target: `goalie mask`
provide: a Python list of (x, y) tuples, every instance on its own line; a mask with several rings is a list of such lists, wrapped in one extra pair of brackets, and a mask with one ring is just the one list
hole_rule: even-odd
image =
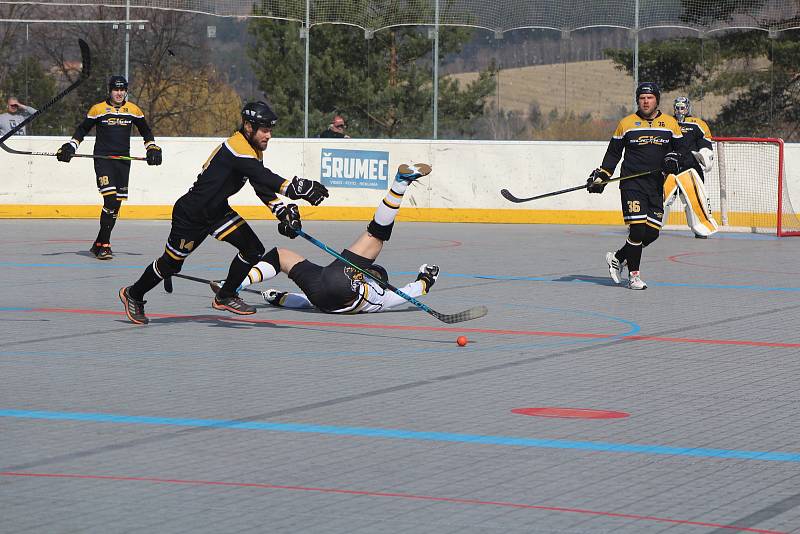
[(673, 106), (674, 112), (674, 117), (680, 122), (684, 121), (686, 117), (691, 116), (691, 104), (689, 98), (682, 96), (678, 96), (680, 97), (675, 98)]

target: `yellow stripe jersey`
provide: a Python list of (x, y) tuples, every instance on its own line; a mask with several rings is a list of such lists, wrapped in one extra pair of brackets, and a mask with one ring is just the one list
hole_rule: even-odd
[(154, 142), (154, 136), (145, 119), (143, 111), (134, 103), (127, 101), (118, 106), (107, 101), (103, 101), (92, 106), (89, 110), (85, 119), (79, 124), (74, 133), (72, 139), (76, 147), (80, 144), (92, 128), (96, 128), (96, 139), (94, 149), (94, 155), (130, 155), (130, 140), (133, 124), (137, 127), (138, 132), (144, 138), (145, 148)]
[(709, 127), (705, 121), (699, 118), (691, 116), (686, 116), (684, 120), (678, 123), (685, 138), (688, 150), (693, 151), (698, 151), (702, 148), (708, 148), (713, 150), (712, 138)]
[(657, 171), (641, 177), (620, 181), (620, 189), (632, 189), (655, 193), (663, 188), (663, 177), (660, 171), (664, 156), (670, 152), (686, 153), (685, 142), (680, 126), (674, 117), (663, 114), (659, 111), (654, 118), (648, 120), (635, 113), (624, 117), (619, 123), (609, 143), (601, 168), (611, 176), (622, 158), (621, 176), (628, 175), (650, 170)]
[(180, 207), (184, 214), (191, 222), (203, 224), (212, 222), (229, 211), (228, 198), (241, 190), (248, 180), (261, 201), (271, 209), (280, 202), (277, 195), (288, 182), (279, 175), (264, 167), (263, 162), (263, 153), (252, 146), (241, 132), (237, 131), (214, 150), (205, 163), (201, 172), (188, 192), (176, 202), (176, 207)]

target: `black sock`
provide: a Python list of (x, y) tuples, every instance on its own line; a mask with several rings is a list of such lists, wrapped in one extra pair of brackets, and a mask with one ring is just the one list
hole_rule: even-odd
[(232, 261), (224, 284), (217, 293), (217, 297), (220, 299), (227, 298), (235, 295), (238, 289), (250, 270), (252, 266), (244, 261), (237, 255)]
[(157, 275), (153, 267), (153, 264), (149, 264), (141, 276), (129, 289), (130, 296), (136, 300), (143, 300), (146, 293), (155, 287), (161, 282), (162, 278)]

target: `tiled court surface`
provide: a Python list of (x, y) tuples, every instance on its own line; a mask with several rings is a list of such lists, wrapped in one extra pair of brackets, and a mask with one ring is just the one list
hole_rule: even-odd
[[(623, 243), (624, 227), (488, 225), (399, 223), (381, 259), (399, 286), (425, 261), (440, 264), (443, 274), (425, 302), (445, 314), (486, 303), (488, 317), (450, 326), (415, 308), (385, 314), (337, 316), (262, 307), (247, 320), (212, 310), (206, 286), (177, 279), (172, 296), (158, 289), (147, 295), (150, 326), (129, 325), (115, 293), (161, 253), (169, 223), (121, 220), (114, 234), (115, 260), (101, 263), (84, 253), (96, 231), (94, 221), (4, 221), (0, 222), (3, 255), (0, 306), (0, 532), (81, 533), (135, 532), (484, 533), (656, 533), (800, 532), (800, 263), (800, 238), (724, 234), (702, 242), (684, 232), (667, 232), (645, 252), (642, 274), (650, 289), (638, 293), (610, 284), (603, 254)], [(221, 278), (234, 249), (208, 239), (189, 260), (184, 273)], [(605, 410), (630, 414), (613, 420), (523, 416), (511, 410), (544, 407)], [(304, 229), (337, 249), (348, 244), (365, 224), (308, 222)], [(278, 242), (320, 262), (330, 258), (308, 243), (279, 237), (273, 222), (253, 224), (268, 246)], [(288, 289), (292, 283), (282, 275), (269, 285)], [(454, 340), (463, 333), (471, 342), (461, 349)]]

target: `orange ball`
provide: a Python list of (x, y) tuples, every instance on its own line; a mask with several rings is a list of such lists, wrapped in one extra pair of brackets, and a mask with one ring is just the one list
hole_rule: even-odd
[(466, 336), (459, 336), (456, 341), (459, 346), (466, 346), (468, 342), (468, 340)]

